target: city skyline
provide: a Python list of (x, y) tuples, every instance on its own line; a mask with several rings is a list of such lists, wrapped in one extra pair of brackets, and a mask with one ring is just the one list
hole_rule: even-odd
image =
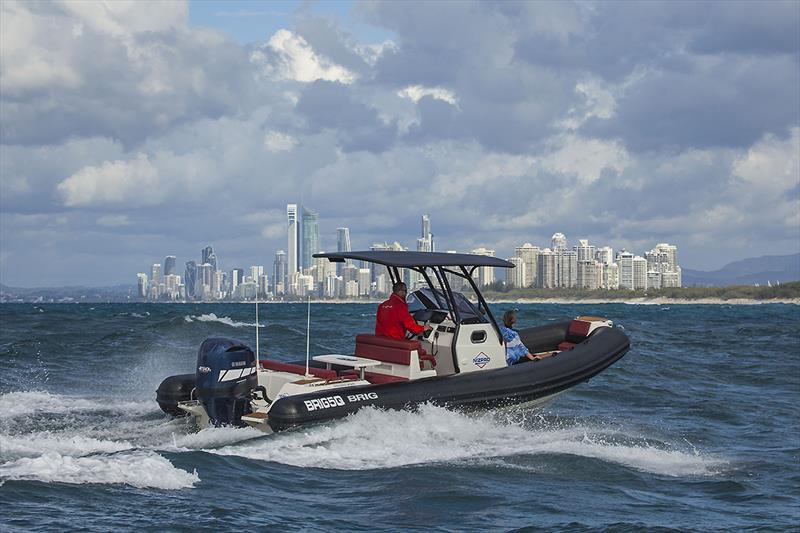
[[(521, 243), (547, 243), (556, 232), (642, 253), (663, 242), (678, 245), (685, 268), (711, 271), (737, 259), (800, 251), (800, 19), (796, 2), (433, 2), (296, 2), (275, 13), (264, 2), (261, 17), (229, 13), (223, 2), (29, 2), (8, 0), (0, 3), (0, 283), (17, 287), (130, 284), (130, 270), (148, 272), (157, 250), (183, 261), (211, 242), (216, 254), (235, 265), (272, 264), (274, 250), (287, 250), (286, 204), (297, 204), (298, 230), (306, 206), (319, 214), (319, 248), (336, 250), (336, 227), (350, 227), (353, 249), (388, 240), (416, 250), (421, 236), (419, 213), (430, 213), (433, 220), (433, 245), (439, 250), (489, 248), (508, 258)], [(297, 263), (303, 239), (314, 241), (314, 231), (297, 237)]]
[[(320, 213), (296, 204), (286, 204), (287, 246), (294, 249), (289, 255), (283, 250), (275, 251), (272, 267), (255, 264), (248, 268), (218, 266), (217, 257), (211, 244), (203, 248), (199, 265), (193, 260), (186, 261), (184, 278), (175, 273), (175, 256), (167, 255), (162, 263), (152, 263), (149, 279), (146, 272), (137, 273), (137, 297), (149, 301), (249, 301), (257, 299), (279, 300), (310, 296), (316, 299), (356, 299), (385, 297), (390, 291), (390, 279), (384, 267), (358, 261), (335, 263), (312, 256), (322, 251), (319, 247)], [(589, 239), (579, 239), (571, 247), (566, 235), (558, 231), (550, 238), (550, 246), (537, 246), (527, 242), (516, 247), (513, 256), (505, 258), (515, 266), (508, 269), (478, 268), (473, 276), (480, 288), (500, 283), (504, 288), (557, 288), (646, 290), (683, 286), (677, 246), (662, 242), (640, 256), (627, 250), (589, 244)], [(422, 214), (420, 236), (416, 241), (416, 252), (436, 252), (430, 214)], [(350, 228), (340, 227), (336, 229), (337, 251), (351, 251)], [(401, 269), (401, 275), (412, 291), (427, 285), (420, 275), (412, 271)], [(382, 241), (371, 244), (368, 250), (411, 250), (399, 242)], [(494, 250), (483, 246), (463, 252), (480, 255), (498, 256)], [(462, 288), (454, 277), (448, 280), (455, 291)], [(302, 217), (298, 222), (297, 212), (310, 214)], [(444, 253), (458, 253), (460, 250), (448, 249)], [(298, 263), (298, 257), (310, 258)]]

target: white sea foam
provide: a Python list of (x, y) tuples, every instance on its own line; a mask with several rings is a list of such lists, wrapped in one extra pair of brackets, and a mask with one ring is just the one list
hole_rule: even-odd
[[(200, 322), (215, 322), (238, 328), (247, 327), (256, 327), (256, 323), (248, 323), (235, 321), (230, 318), (225, 316), (219, 318), (214, 312), (209, 314), (203, 314), (199, 316), (191, 315), (185, 315), (184, 320), (189, 323), (197, 321)], [(258, 328), (265, 328), (264, 324), (258, 324)]]
[(306, 467), (355, 470), (394, 467), (432, 463), (462, 463), (491, 458), (525, 455), (567, 454), (620, 464), (650, 473), (673, 476), (714, 474), (725, 462), (696, 453), (663, 449), (655, 446), (622, 444), (619, 436), (593, 436), (597, 429), (582, 427), (530, 429), (517, 425), (502, 424), (490, 415), (470, 416), (433, 406), (423, 406), (417, 413), (365, 409), (340, 422), (279, 435), (266, 439), (206, 451), (226, 455), (233, 455)]
[(32, 391), (30, 392), (12, 392), (0, 395), (0, 420), (13, 418), (40, 413), (64, 414), (69, 413), (115, 410), (128, 415), (139, 415), (148, 413), (157, 409), (153, 401), (126, 401), (102, 399), (91, 399), (59, 395), (41, 391)]
[(216, 448), (235, 444), (258, 438), (265, 437), (264, 433), (256, 429), (248, 427), (244, 428), (224, 427), (217, 428), (213, 427), (208, 427), (196, 433), (184, 434), (180, 435), (173, 433), (173, 439), (172, 443), (175, 448), (190, 450), (198, 450)]
[(39, 481), (47, 483), (57, 482), (75, 484), (123, 484), (141, 488), (152, 488), (174, 490), (191, 487), (200, 480), (196, 472), (191, 473), (175, 467), (165, 458), (153, 452), (147, 451), (135, 451), (109, 455), (95, 455), (84, 457), (65, 456), (55, 452), (49, 452), (36, 458), (23, 458), (0, 465), (0, 483), (15, 480)]
[(0, 435), (0, 460), (6, 461), (26, 457), (35, 457), (49, 453), (56, 453), (60, 455), (77, 457), (100, 453), (112, 453), (130, 449), (134, 446), (128, 441), (105, 440), (77, 435), (72, 435), (56, 432), (37, 432), (18, 436)]

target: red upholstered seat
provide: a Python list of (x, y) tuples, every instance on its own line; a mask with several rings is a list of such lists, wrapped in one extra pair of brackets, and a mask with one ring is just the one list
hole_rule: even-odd
[(579, 320), (572, 320), (568, 329), (569, 336), (583, 337), (587, 337), (591, 326), (590, 322)]
[[(304, 376), (306, 372), (305, 366), (296, 364), (279, 362), (272, 360), (261, 360), (260, 362), (262, 367), (266, 369), (297, 374)], [(330, 370), (313, 367), (309, 367), (309, 374), (327, 380), (333, 380), (337, 379), (337, 374), (335, 370)]]
[(572, 320), (568, 328), (567, 339), (558, 345), (558, 350), (563, 351), (572, 349), (579, 343), (588, 337), (589, 331), (592, 323), (581, 320)]
[(356, 338), (356, 346), (355, 355), (361, 357), (378, 360), (385, 362), (404, 365), (410, 365), (411, 359), (411, 352), (416, 350), (419, 356), (420, 365), (422, 368), (422, 361), (426, 360), (431, 361), (432, 366), (435, 366), (435, 359), (426, 353), (420, 342), (416, 340), (399, 340), (386, 337), (367, 334), (359, 334)]
[(395, 376), (383, 374), (372, 372), (365, 372), (365, 379), (372, 384), (382, 384), (394, 382), (399, 382), (408, 381), (408, 379), (400, 376)]

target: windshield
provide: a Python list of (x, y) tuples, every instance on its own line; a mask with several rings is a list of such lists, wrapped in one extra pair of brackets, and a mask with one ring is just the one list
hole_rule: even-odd
[[(425, 287), (411, 293), (407, 298), (408, 309), (412, 313), (421, 309), (439, 309), (447, 311), (447, 300), (443, 292), (438, 289), (433, 290), (429, 287)], [(471, 302), (462, 294), (457, 292), (452, 292), (462, 323), (466, 324), (485, 323), (489, 322), (486, 316), (479, 311), (477, 306)]]

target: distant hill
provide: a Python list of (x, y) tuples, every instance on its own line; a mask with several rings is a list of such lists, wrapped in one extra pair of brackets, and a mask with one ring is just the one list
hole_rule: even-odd
[(766, 284), (778, 282), (782, 283), (800, 280), (800, 253), (786, 255), (775, 255), (744, 259), (730, 263), (719, 269), (711, 272), (687, 269), (682, 269), (682, 283), (684, 287), (697, 286), (718, 286)]
[(136, 287), (132, 285), (120, 285), (109, 287), (89, 287), (81, 286), (59, 287), (27, 288), (10, 287), (0, 283), (0, 302), (123, 302), (130, 301), (132, 295), (136, 295)]

